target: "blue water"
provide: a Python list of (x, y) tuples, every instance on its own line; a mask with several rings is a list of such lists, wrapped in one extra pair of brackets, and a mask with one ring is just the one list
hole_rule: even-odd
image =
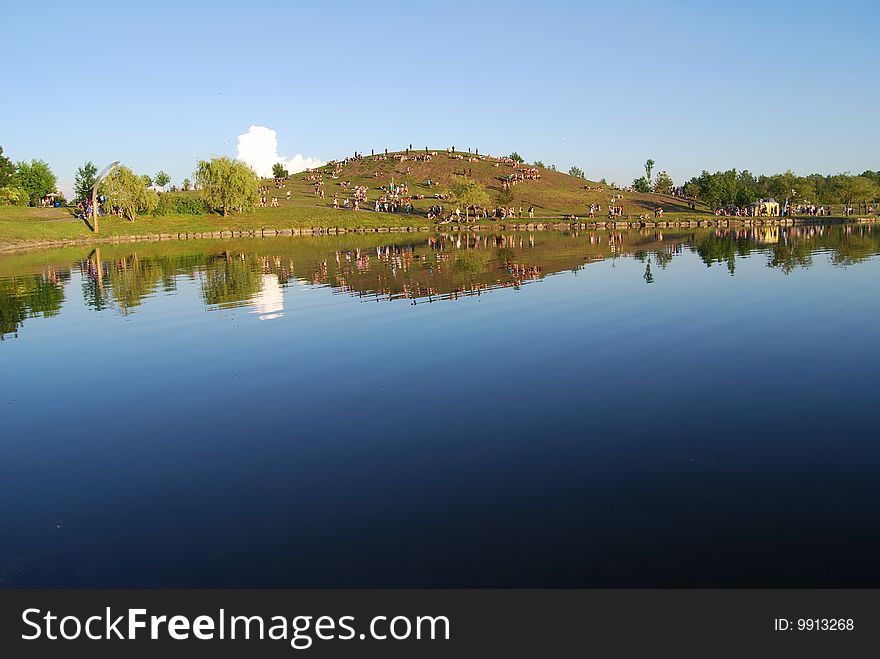
[[(514, 244), (515, 259), (545, 264), (520, 280), (494, 244), (472, 248), (484, 258), (478, 272), (462, 264), (430, 295), (402, 295), (372, 282), (440, 278), (444, 262), (424, 237), (383, 237), (393, 256), (383, 260), (372, 237), (364, 280), (334, 279), (364, 237), (328, 240), (324, 266), (320, 238), (301, 256), (295, 238), (237, 243), (220, 257), (218, 243), (198, 243), (192, 255), (127, 244), (98, 259), (92, 250), (26, 260), (23, 255), (0, 258), (0, 301), (8, 309), (22, 283), (49, 282), (64, 300), (44, 314), (33, 300), (0, 341), (0, 586), (552, 586), (880, 586), (880, 451), (877, 440), (880, 243), (871, 229), (828, 227), (823, 236), (785, 234), (772, 246), (747, 236), (732, 275), (727, 261), (707, 264), (696, 248), (708, 238), (699, 232), (659, 243), (634, 231), (594, 260), (588, 235), (537, 234), (535, 246)], [(161, 265), (167, 273), (122, 305), (121, 262), (135, 271)], [(788, 268), (772, 264), (782, 243), (797, 245), (806, 258)], [(221, 302), (205, 292), (212, 267), (231, 289)], [(252, 277), (239, 295), (227, 265), (236, 259)], [(105, 291), (89, 305), (99, 259)], [(857, 258), (838, 246), (858, 242)], [(443, 254), (458, 254), (451, 238)]]

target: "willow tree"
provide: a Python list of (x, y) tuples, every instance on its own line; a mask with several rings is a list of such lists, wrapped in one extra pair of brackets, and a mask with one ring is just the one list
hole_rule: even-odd
[(463, 178), (458, 180), (453, 184), (452, 189), (454, 195), (457, 202), (465, 207), (466, 220), (468, 218), (468, 209), (472, 206), (486, 207), (489, 203), (489, 197), (484, 187), (478, 182), (469, 178)]
[(208, 161), (199, 161), (195, 176), (197, 184), (201, 189), (203, 198), (210, 208), (222, 212), (223, 216), (227, 216), (231, 210), (240, 212), (252, 210), (258, 201), (257, 189), (259, 180), (255, 172), (245, 163), (225, 157), (215, 157)]
[(131, 169), (121, 165), (113, 169), (100, 184), (99, 192), (107, 197), (107, 206), (121, 210), (124, 216), (133, 221), (139, 212), (146, 213), (152, 212), (158, 204), (158, 196), (156, 192), (148, 188), (143, 177), (135, 174)]

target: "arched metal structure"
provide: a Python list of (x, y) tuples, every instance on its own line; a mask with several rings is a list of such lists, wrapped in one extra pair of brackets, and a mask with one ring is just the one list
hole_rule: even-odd
[(120, 161), (114, 161), (114, 162), (106, 166), (96, 177), (92, 192), (92, 208), (93, 228), (95, 233), (98, 233), (97, 191), (99, 184), (114, 168), (120, 165)]

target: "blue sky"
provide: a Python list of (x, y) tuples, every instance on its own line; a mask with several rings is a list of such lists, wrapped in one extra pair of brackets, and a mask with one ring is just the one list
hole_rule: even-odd
[(642, 163), (650, 156), (678, 182), (704, 169), (741, 168), (770, 173), (790, 168), (799, 173), (880, 170), (880, 39), (880, 2), (745, 1), (731, 2), (533, 2), (353, 3), (156, 2), (5, 3), (0, 55), (5, 63), (0, 108), (0, 144), (13, 160), (39, 158), (49, 161), (63, 186), (69, 186), (76, 166), (89, 159), (101, 165), (118, 158), (139, 172), (167, 171), (177, 183), (191, 173), (199, 157), (236, 153), (237, 137), (254, 124), (277, 131), (279, 154), (330, 159), (373, 148), (470, 146), (495, 155), (517, 151), (527, 159), (583, 168), (589, 177), (627, 183), (642, 173)]

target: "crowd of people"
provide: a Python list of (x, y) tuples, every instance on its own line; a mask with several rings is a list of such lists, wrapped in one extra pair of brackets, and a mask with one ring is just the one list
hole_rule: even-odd
[[(426, 163), (441, 157), (467, 163), (463, 170), (456, 169), (454, 174), (473, 177), (476, 166), (469, 163), (480, 163), (498, 168), (509, 168), (507, 172), (494, 177), (501, 192), (507, 193), (516, 186), (527, 181), (542, 181), (541, 168), (527, 165), (518, 158), (479, 155), (478, 149), (468, 149), (466, 153), (456, 151), (454, 145), (444, 151), (414, 150), (410, 144), (403, 152), (397, 152), (372, 150), (368, 156), (356, 151), (354, 155), (305, 172), (301, 179), (312, 185), (314, 196), (320, 200), (324, 200), (324, 177), (336, 180), (339, 187), (330, 205), (334, 209), (367, 209), (374, 212), (424, 213), (428, 220), (438, 223), (490, 220), (496, 221), (527, 218), (535, 219), (535, 207), (507, 204), (463, 207), (452, 205), (435, 204), (418, 212), (414, 203), (425, 199), (426, 195), (418, 190), (411, 192), (408, 178), (414, 173), (420, 173), (417, 163)], [(593, 219), (605, 213), (608, 219), (629, 218), (623, 203), (623, 194), (619, 192), (611, 196), (609, 204), (591, 203), (586, 207), (586, 217)], [(420, 180), (420, 187), (428, 189), (428, 196), (439, 202), (455, 198), (445, 191), (446, 180), (442, 185), (432, 176)], [(374, 185), (375, 194), (365, 185), (356, 185), (357, 179), (369, 178), (378, 181), (389, 175), (399, 175), (402, 182)], [(603, 192), (607, 189), (622, 191), (620, 187), (610, 184), (594, 185), (584, 184), (583, 189), (589, 192)], [(639, 218), (644, 219), (663, 217), (664, 209), (660, 206), (647, 209)], [(382, 163), (393, 161), (392, 171), (388, 172), (388, 166), (374, 168), (361, 164), (354, 170), (346, 168), (353, 163)], [(277, 206), (277, 198), (269, 199), (261, 190), (261, 205)], [(572, 214), (561, 218), (577, 221), (579, 216)], [(285, 180), (276, 180), (276, 187), (285, 187)], [(355, 181), (341, 178), (346, 171)], [(286, 200), (291, 200), (291, 191), (286, 190)]]

